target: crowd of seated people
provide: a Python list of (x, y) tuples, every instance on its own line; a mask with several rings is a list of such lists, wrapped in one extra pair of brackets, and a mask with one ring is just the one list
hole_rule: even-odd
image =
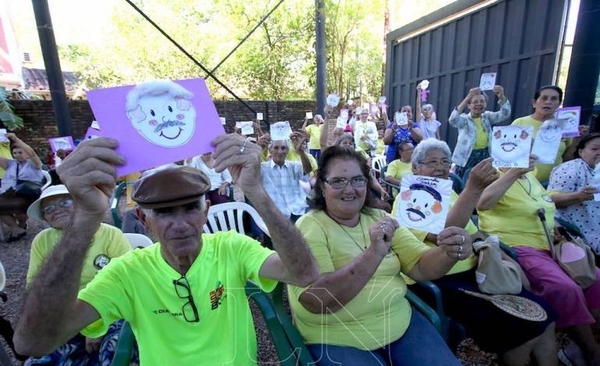
[[(122, 318), (130, 322), (139, 342), (140, 360), (168, 360), (171, 356), (191, 362), (218, 362), (241, 356), (244, 364), (255, 364), (256, 342), (242, 292), (221, 299), (218, 305), (201, 303), (202, 290), (208, 293), (217, 284), (242, 287), (248, 278), (267, 291), (274, 288), (274, 280), (286, 282), (293, 320), (317, 365), (457, 365), (461, 363), (434, 326), (405, 299), (408, 283), (430, 280), (441, 290), (445, 314), (465, 327), (468, 336), (482, 349), (496, 354), (501, 365), (555, 365), (565, 357), (573, 364), (600, 365), (600, 348), (592, 331), (600, 312), (600, 281), (583, 290), (552, 261), (543, 227), (536, 214), (539, 207), (545, 210), (550, 231), (555, 228), (554, 214), (579, 226), (588, 242), (598, 255), (598, 165), (600, 157), (600, 136), (581, 127), (581, 138), (565, 139), (554, 164), (540, 165), (532, 154), (529, 168), (495, 169), (489, 154), (491, 126), (509, 120), (511, 106), (500, 85), (493, 89), (500, 105), (498, 111), (487, 111), (488, 97), (478, 88), (471, 89), (449, 118), (448, 125), (458, 129), (460, 147), (452, 151), (446, 142), (439, 140), (440, 124), (431, 105), (418, 105), (416, 121), (409, 105), (398, 110), (408, 118), (404, 125), (388, 118), (383, 108), (380, 121), (373, 121), (369, 110), (345, 104), (350, 116), (345, 126), (339, 125), (337, 108), (327, 107), (323, 118), (317, 114), (315, 124), (293, 132), (288, 141), (275, 141), (255, 123), (256, 143), (235, 132), (216, 139), (214, 152), (188, 160), (185, 167), (165, 167), (129, 179), (136, 223), (157, 242), (156, 246), (123, 254), (114, 264), (92, 275), (85, 290), (73, 285), (57, 289), (58, 277), (82, 285), (78, 277), (59, 266), (67, 260), (59, 255), (74, 251), (72, 260), (85, 263), (85, 251), (76, 249), (76, 241), (90, 241), (94, 232), (53, 225), (53, 232), (63, 230), (68, 236), (53, 234), (51, 241), (56, 269), (38, 266), (28, 284), (30, 290), (15, 337), (17, 351), (39, 357), (53, 352), (80, 331), (88, 338), (105, 334), (110, 324)], [(462, 193), (452, 195), (451, 206), (440, 233), (405, 228), (396, 220), (397, 202), (373, 175), (370, 160), (385, 151), (388, 168), (385, 179), (397, 186), (407, 174), (449, 179), (452, 162), (457, 165), (459, 175), (470, 172)], [(503, 253), (503, 259), (514, 264), (520, 271), (523, 289), (518, 295), (537, 303), (547, 314), (545, 321), (530, 321), (508, 314), (484, 299), (464, 294), (463, 290), (478, 292), (475, 270), (478, 262), (471, 246), (489, 235), (496, 235), (518, 255), (516, 260)], [(233, 233), (201, 234), (209, 206), (230, 200), (227, 190), (234, 183), (242, 189), (246, 200), (260, 212), (273, 239), (265, 249), (259, 241)], [(56, 170), (71, 192), (81, 193), (115, 178), (99, 181), (72, 179), (100, 160), (107, 173), (119, 162), (112, 142), (102, 138), (83, 142)], [(534, 114), (514, 120), (513, 124), (537, 128), (553, 115), (563, 99), (561, 89), (551, 86), (538, 89), (532, 100)], [(49, 222), (55, 209), (73, 213), (107, 209), (102, 189), (90, 197), (74, 194), (70, 206), (58, 199), (42, 201), (41, 218)], [(224, 345), (215, 350), (208, 336), (193, 340), (188, 329), (202, 330), (219, 325), (223, 336), (237, 337), (240, 349)], [(160, 320), (144, 313), (142, 304), (148, 301), (178, 310)], [(99, 214), (72, 218), (78, 225), (97, 226), (101, 220)], [(558, 350), (556, 331), (565, 332), (573, 342), (568, 349)], [(215, 314), (214, 307), (225, 306), (242, 313), (241, 324), (224, 312)], [(167, 197), (164, 191), (173, 182), (181, 182), (181, 189)], [(168, 325), (177, 332), (159, 332), (160, 327)], [(50, 289), (61, 299), (47, 300)], [(478, 225), (471, 220), (472, 213), (478, 214)], [(75, 314), (66, 318), (64, 308)], [(549, 179), (548, 191), (541, 183)], [(117, 280), (127, 273), (128, 281)]]

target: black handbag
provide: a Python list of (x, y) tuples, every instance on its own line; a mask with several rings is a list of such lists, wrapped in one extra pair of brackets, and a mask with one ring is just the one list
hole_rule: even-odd
[(17, 180), (17, 183), (14, 188), (16, 196), (20, 197), (31, 198), (38, 198), (41, 194), (41, 189), (42, 185), (39, 183), (29, 181), (25, 181)]

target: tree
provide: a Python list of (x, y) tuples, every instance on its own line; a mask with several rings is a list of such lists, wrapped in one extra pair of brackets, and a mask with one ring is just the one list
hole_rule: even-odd
[(14, 108), (12, 104), (9, 99), (9, 93), (4, 87), (0, 87), (0, 119), (4, 124), (7, 129), (12, 130), (16, 130), (24, 126), (23, 119), (16, 115)]

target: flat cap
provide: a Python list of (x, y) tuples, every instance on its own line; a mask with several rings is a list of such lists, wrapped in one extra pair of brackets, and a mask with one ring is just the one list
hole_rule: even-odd
[(188, 166), (170, 165), (145, 172), (134, 184), (132, 195), (132, 200), (136, 202), (139, 207), (146, 209), (155, 209), (182, 205), (199, 200), (201, 196), (210, 190), (210, 180), (202, 171)]

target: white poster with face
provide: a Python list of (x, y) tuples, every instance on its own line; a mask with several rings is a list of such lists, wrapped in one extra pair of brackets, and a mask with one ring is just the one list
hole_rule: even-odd
[(402, 226), (437, 234), (444, 229), (446, 218), (450, 209), (450, 205), (452, 186), (452, 180), (448, 179), (443, 179), (432, 177), (406, 174), (402, 176), (400, 192), (396, 198), (397, 202), (397, 207), (396, 218)]
[(404, 126), (408, 124), (408, 116), (406, 112), (396, 112), (395, 115), (395, 119), (396, 123), (400, 126)]
[(308, 119), (313, 119), (313, 115), (312, 112), (306, 112), (305, 118)]
[(289, 121), (281, 121), (275, 123), (270, 126), (270, 136), (272, 141), (282, 141), (289, 140), (289, 136), (293, 133), (290, 126)]
[(493, 90), (493, 88), (496, 84), (496, 75), (498, 75), (494, 72), (490, 72), (492, 73), (485, 73), (481, 75), (479, 87), (482, 91)]
[(252, 121), (242, 121), (241, 123), (240, 121), (241, 134), (244, 135), (250, 135), (255, 133), (254, 130), (254, 126), (253, 128), (254, 122)]
[(531, 153), (537, 156), (538, 158), (537, 162), (544, 164), (554, 164), (559, 148), (563, 131), (563, 127), (566, 123), (568, 119), (551, 119), (543, 122), (538, 131), (534, 140)]
[(340, 98), (337, 94), (329, 94), (327, 98), (327, 105), (331, 107), (335, 107), (339, 104)]
[(0, 142), (4, 143), (5, 142), (9, 142), (9, 140), (7, 136), (7, 130), (5, 129), (0, 129)]
[(533, 126), (516, 126), (510, 125), (508, 126), (499, 126), (493, 127), (493, 131), (491, 145), (491, 156), (494, 159), (492, 165), (497, 168), (527, 168), (529, 165), (529, 156), (532, 142)]
[(579, 129), (581, 110), (581, 106), (575, 106), (573, 107), (568, 107), (560, 108), (556, 110), (556, 118), (561, 119), (565, 119), (567, 123), (564, 123), (562, 134), (562, 138), (575, 137), (580, 136)]
[(264, 117), (263, 118), (263, 113), (259, 112), (257, 113), (256, 114), (256, 118), (257, 120), (262, 121)]

